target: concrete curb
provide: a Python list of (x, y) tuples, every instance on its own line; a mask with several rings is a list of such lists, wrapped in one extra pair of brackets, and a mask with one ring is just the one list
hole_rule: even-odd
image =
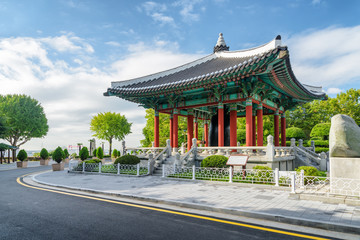
[(336, 224), (331, 222), (311, 220), (308, 219), (292, 217), (280, 215), (276, 215), (265, 213), (251, 211), (241, 210), (237, 210), (229, 208), (220, 208), (209, 206), (193, 203), (188, 203), (155, 198), (146, 197), (128, 194), (109, 192), (85, 188), (80, 188), (58, 184), (53, 184), (44, 182), (36, 179), (36, 176), (43, 173), (43, 172), (31, 176), (33, 181), (42, 185), (56, 187), (64, 189), (74, 190), (86, 192), (90, 193), (101, 194), (112, 196), (120, 197), (130, 199), (135, 199), (150, 202), (189, 208), (233, 215), (251, 218), (260, 219), (288, 224), (322, 229), (332, 231), (348, 233), (355, 234), (360, 234), (360, 227), (342, 224)]

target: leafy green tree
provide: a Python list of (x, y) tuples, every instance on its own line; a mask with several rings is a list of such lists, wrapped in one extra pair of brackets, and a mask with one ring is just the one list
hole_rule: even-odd
[(6, 122), (5, 118), (0, 115), (0, 139), (4, 137), (8, 128), (7, 129)]
[(106, 112), (104, 113), (100, 113), (92, 118), (90, 125), (90, 130), (96, 133), (92, 135), (103, 140), (107, 140), (109, 143), (109, 153), (113, 152), (112, 151), (112, 143), (113, 139), (120, 141), (124, 139), (126, 135), (131, 134), (131, 125), (133, 124), (128, 122), (125, 116), (123, 116), (119, 113)]
[[(3, 137), (6, 140), (13, 146), (18, 147), (24, 144), (33, 138), (39, 138), (44, 137), (47, 133), (49, 129), (46, 116), (44, 112), (43, 108), (38, 101), (30, 97), (30, 96), (13, 94), (13, 95), (0, 96), (0, 114), (5, 118), (6, 122), (7, 130)], [(13, 156), (15, 156), (15, 150), (14, 152)]]
[(17, 156), (17, 158), (19, 161), (23, 161), (27, 159), (28, 156), (25, 150), (21, 149), (23, 150), (20, 150)]
[(58, 163), (62, 163), (61, 162), (64, 158), (64, 153), (61, 147), (57, 147), (53, 153), (52, 155), (52, 159)]
[(82, 147), (82, 149), (80, 151), (79, 155), (80, 159), (84, 161), (85, 160), (89, 157), (89, 152), (87, 147)]
[(100, 159), (103, 159), (104, 156), (103, 151), (101, 147), (98, 147), (96, 151), (96, 157)]
[(48, 159), (49, 155), (48, 151), (44, 148), (40, 151), (40, 155), (41, 159), (45, 160)]
[(331, 123), (320, 123), (316, 125), (315, 125), (312, 130), (310, 134), (311, 137), (321, 137), (322, 140), (328, 140), (329, 136), (330, 129), (331, 125)]

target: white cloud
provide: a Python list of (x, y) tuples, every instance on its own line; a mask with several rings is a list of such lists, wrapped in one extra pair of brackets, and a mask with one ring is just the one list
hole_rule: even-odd
[(122, 45), (118, 42), (113, 41), (109, 41), (105, 43), (108, 45), (118, 47)]
[(301, 82), (314, 85), (319, 85), (328, 88), (340, 87), (347, 84), (351, 84), (360, 79), (360, 69), (358, 64), (360, 61), (360, 25), (353, 27), (333, 27), (320, 30), (315, 30), (298, 34), (291, 37), (286, 41), (289, 47), (293, 69), (296, 76)]
[[(29, 95), (38, 100), (43, 106), (48, 119), (50, 128), (46, 137), (42, 139), (33, 139), (23, 147), (27, 149), (39, 149), (43, 147), (53, 149), (58, 146), (76, 145), (76, 143), (81, 142), (88, 146), (88, 140), (92, 138), (89, 126), (91, 118), (98, 113), (107, 111), (118, 112), (125, 115), (129, 121), (133, 122), (132, 133), (126, 137), (127, 145), (132, 146), (138, 146), (143, 138), (142, 129), (145, 124), (145, 110), (133, 103), (114, 97), (104, 97), (103, 94), (110, 85), (111, 81), (118, 81), (153, 73), (183, 64), (200, 56), (177, 53), (177, 43), (163, 41), (158, 39), (151, 44), (139, 43), (129, 46), (129, 54), (121, 59), (111, 63), (106, 69), (100, 69), (92, 65), (90, 61), (92, 54), (85, 46), (92, 47), (88, 42), (75, 36), (68, 37), (58, 36), (44, 38), (0, 38), (0, 94), (8, 94), (21, 93)], [(69, 52), (71, 57), (73, 50), (79, 53), (73, 58), (59, 54)], [(58, 43), (49, 47), (49, 42), (53, 39)], [(120, 147), (120, 143), (116, 141), (115, 147)], [(99, 147), (100, 141), (96, 141)]]
[(330, 95), (338, 94), (342, 92), (343, 92), (343, 90), (338, 88), (328, 88), (326, 91), (327, 94)]
[[(181, 7), (180, 14), (185, 22), (190, 22), (198, 21), (200, 20), (200, 16), (199, 14), (194, 12), (194, 6), (202, 2), (202, 0), (181, 0), (174, 3), (174, 6), (178, 6)], [(205, 8), (203, 7), (202, 6), (201, 11), (205, 11)]]
[(166, 15), (165, 13), (167, 10), (167, 6), (164, 4), (160, 4), (155, 2), (149, 1), (144, 3), (137, 9), (141, 12), (144, 10), (147, 16), (149, 16), (156, 22), (160, 23), (160, 25), (169, 25), (174, 27), (176, 26), (173, 17)]

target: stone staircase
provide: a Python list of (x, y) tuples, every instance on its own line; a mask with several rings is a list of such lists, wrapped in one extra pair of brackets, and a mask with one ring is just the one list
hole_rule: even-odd
[[(164, 159), (162, 164), (174, 166), (173, 165), (175, 161), (175, 157), (174, 156), (170, 156), (170, 157)], [(162, 165), (161, 165), (157, 167), (154, 167), (153, 177), (154, 176), (162, 176)]]

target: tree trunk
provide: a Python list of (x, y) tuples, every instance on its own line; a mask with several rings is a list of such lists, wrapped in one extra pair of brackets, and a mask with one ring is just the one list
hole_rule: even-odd
[(111, 158), (112, 152), (112, 139), (109, 139), (109, 154)]
[(14, 149), (13, 148), (12, 153), (13, 162), (16, 162), (16, 149)]

